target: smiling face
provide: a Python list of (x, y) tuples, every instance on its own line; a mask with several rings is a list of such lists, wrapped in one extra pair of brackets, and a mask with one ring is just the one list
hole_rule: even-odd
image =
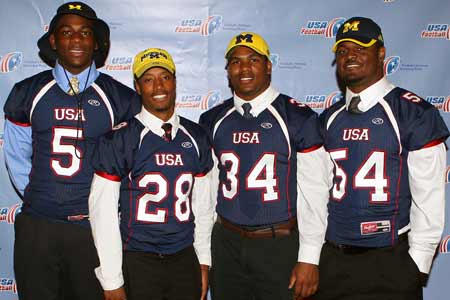
[(385, 54), (385, 48), (376, 44), (366, 48), (355, 43), (346, 41), (339, 44), (336, 51), (336, 60), (337, 72), (341, 80), (343, 80), (346, 86), (355, 93), (358, 93), (380, 80), (384, 76), (383, 69)]
[(176, 80), (174, 75), (164, 68), (158, 67), (154, 67), (147, 70), (139, 79), (135, 81), (136, 92), (141, 96), (142, 103), (145, 109), (163, 121), (168, 121), (174, 112), (176, 95)]
[(62, 16), (59, 20), (53, 33), (49, 37), (49, 41), (52, 48), (56, 50), (58, 61), (66, 70), (73, 74), (78, 74), (91, 65), (94, 51), (98, 48), (95, 39), (92, 27), (94, 23), (90, 20), (80, 16), (72, 14), (68, 14)]
[(264, 56), (245, 46), (238, 46), (229, 54), (227, 65), (228, 78), (233, 89), (237, 96), (248, 101), (252, 100), (266, 90), (270, 85), (272, 65), (270, 61)]

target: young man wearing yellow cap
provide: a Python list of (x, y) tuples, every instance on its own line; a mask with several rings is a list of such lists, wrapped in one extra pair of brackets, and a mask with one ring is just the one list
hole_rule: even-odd
[(110, 46), (109, 27), (103, 20), (99, 19), (92, 8), (81, 2), (69, 2), (60, 6), (50, 23), (49, 30), (38, 40), (39, 56), (53, 69), (41, 72), (16, 84), (5, 103), (5, 137), (4, 148), (5, 158), (13, 183), (23, 198), (22, 212), (17, 216), (15, 224), (14, 266), (19, 298), (23, 300), (32, 299), (54, 300), (59, 299), (102, 299), (102, 290), (93, 270), (99, 263), (89, 227), (88, 212), (88, 197), (94, 171), (91, 164), (93, 145), (97, 137), (111, 130), (113, 126), (133, 116), (139, 109), (139, 99), (134, 91), (110, 77), (96, 70), (104, 65)]
[(320, 118), (324, 144), (335, 164), (334, 184), (328, 206), (328, 227), (320, 261), (320, 285), (315, 300), (351, 299), (366, 300), (372, 299), (415, 300), (422, 299), (422, 287), (426, 282), (436, 248), (440, 240), (444, 224), (444, 217), (446, 152), (445, 141), (450, 134), (437, 109), (412, 92), (395, 86), (388, 82), (383, 73), (385, 53), (384, 41), (380, 28), (371, 18), (355, 17), (348, 20), (339, 28), (333, 48), (335, 53), (337, 74), (346, 87), (345, 98), (324, 111)]
[(290, 97), (279, 93), (271, 84), (272, 67), (268, 45), (260, 35), (250, 32), (244, 32), (232, 38), (224, 55), (227, 60), (226, 68), (230, 85), (234, 93), (233, 97), (202, 115), (199, 122), (207, 129), (212, 140), (216, 165), (213, 171), (212, 197), (216, 203), (217, 218), (212, 235), (211, 291), (213, 300), (281, 299), (285, 300), (300, 297), (306, 297), (314, 293), (317, 288), (319, 275), (317, 266), (325, 232), (326, 213), (322, 213), (328, 201), (328, 180), (331, 175), (331, 162), (324, 150), (318, 128), (317, 115), (309, 108), (299, 103)]
[[(89, 201), (91, 228), (101, 264), (95, 271), (105, 291), (105, 300), (139, 300), (144, 299), (167, 300), (183, 299), (190, 300), (206, 299), (208, 284), (208, 269), (211, 264), (210, 251), (210, 236), (214, 213), (209, 196), (209, 178), (212, 165), (211, 146), (206, 133), (200, 126), (176, 114), (175, 110), (176, 88), (175, 65), (170, 54), (163, 49), (151, 48), (138, 53), (134, 59), (133, 68), (136, 90), (141, 97), (142, 109), (134, 118), (100, 139), (96, 151), (95, 173)], [(121, 216), (119, 222), (118, 209), (119, 203)]]

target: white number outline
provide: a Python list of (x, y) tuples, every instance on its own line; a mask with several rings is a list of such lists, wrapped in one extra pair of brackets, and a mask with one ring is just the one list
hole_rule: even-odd
[[(82, 167), (82, 160), (79, 158), (82, 157), (82, 151), (74, 145), (70, 143), (64, 143), (62, 139), (83, 140), (83, 132), (81, 129), (77, 129), (73, 127), (56, 126), (52, 128), (52, 141), (51, 145), (52, 147), (51, 152), (52, 156), (50, 160), (50, 166), (54, 174), (61, 177), (70, 178), (74, 176), (79, 173)], [(69, 155), (69, 162), (68, 166), (61, 165), (62, 159), (53, 157), (54, 154), (59, 155)]]

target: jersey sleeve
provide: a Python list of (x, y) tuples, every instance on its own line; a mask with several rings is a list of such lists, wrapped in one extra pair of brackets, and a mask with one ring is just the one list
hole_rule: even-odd
[(27, 112), (29, 105), (27, 100), (28, 96), (28, 90), (25, 84), (21, 83), (16, 83), (13, 88), (8, 97), (4, 106), (5, 119), (6, 119), (15, 124), (21, 126), (30, 126), (31, 122), (29, 118), (29, 113)]
[(323, 141), (322, 137), (320, 133), (318, 115), (309, 108), (307, 107), (303, 107), (306, 111), (299, 115), (296, 122), (294, 140), (297, 152), (306, 153), (315, 150), (319, 148), (323, 145)]
[(126, 125), (122, 129), (112, 131), (99, 138), (94, 151), (93, 158), (93, 166), (97, 175), (101, 176), (114, 181), (120, 181), (120, 179), (126, 176), (131, 168), (133, 160), (133, 154), (137, 147), (138, 146), (130, 128)]
[(426, 147), (435, 145), (446, 140), (449, 135), (449, 131), (438, 110), (431, 104), (412, 93), (400, 88), (392, 98), (397, 97), (399, 98), (399, 107), (395, 108), (395, 101), (391, 102), (400, 120), (401, 128), (400, 128), (403, 146), (410, 151), (414, 151)]

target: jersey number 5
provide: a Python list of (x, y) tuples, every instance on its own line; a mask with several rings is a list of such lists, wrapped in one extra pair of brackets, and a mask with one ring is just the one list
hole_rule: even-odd
[[(353, 189), (370, 189), (370, 203), (384, 203), (389, 201), (389, 192), (386, 191), (389, 181), (385, 174), (385, 152), (381, 151), (372, 151), (356, 172), (353, 178)], [(335, 180), (333, 187), (332, 195), (334, 200), (339, 201), (346, 195), (347, 185), (347, 174), (338, 162), (345, 160), (348, 160), (348, 149), (340, 149), (329, 152), (336, 167)]]

